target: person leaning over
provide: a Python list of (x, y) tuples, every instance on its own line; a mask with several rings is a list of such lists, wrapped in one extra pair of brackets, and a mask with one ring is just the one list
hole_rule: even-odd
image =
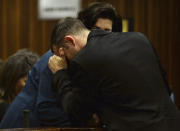
[(80, 21), (74, 18), (66, 18), (56, 25), (54, 30), (53, 47), (56, 56), (51, 57), (49, 61), (49, 67), (53, 73), (55, 73), (53, 82), (54, 90), (58, 97), (60, 104), (68, 115), (71, 122), (78, 126), (86, 125), (87, 122), (95, 112), (97, 114), (102, 124), (106, 124), (106, 130), (125, 131), (157, 131), (161, 130), (166, 131), (179, 131), (180, 127), (180, 114), (176, 107), (171, 101), (158, 64), (158, 61), (151, 44), (147, 38), (142, 34), (137, 32), (117, 33), (108, 32), (100, 30), (94, 30), (90, 32)]

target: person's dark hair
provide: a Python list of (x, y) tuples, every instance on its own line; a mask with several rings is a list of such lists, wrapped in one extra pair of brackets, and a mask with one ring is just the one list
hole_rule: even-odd
[(78, 19), (80, 19), (88, 29), (92, 29), (92, 28), (95, 24), (99, 18), (104, 18), (112, 20), (113, 24), (113, 28), (112, 28), (113, 30), (111, 31), (115, 31), (116, 24), (117, 18), (117, 13), (115, 9), (111, 4), (103, 2), (95, 2), (91, 4), (87, 8), (83, 10), (78, 13)]
[(19, 50), (14, 54), (16, 55), (20, 54), (18, 55), (25, 55), (28, 59), (27, 63), (28, 62), (30, 63), (28, 64), (32, 67), (40, 58), (40, 56), (36, 53), (26, 48), (24, 48)]
[(27, 49), (23, 49), (21, 50), (20, 50), (8, 58), (5, 62), (2, 69), (2, 80), (1, 84), (3, 88), (4, 93), (3, 98), (5, 100), (8, 102), (11, 102), (15, 96), (16, 89), (15, 87), (19, 79), (26, 76), (27, 75), (29, 71), (35, 63), (39, 60), (39, 56), (35, 53)]
[(87, 29), (81, 21), (75, 18), (74, 18), (69, 17), (65, 18), (59, 21), (58, 23), (54, 28), (51, 35), (51, 48), (53, 52), (53, 45), (55, 45), (59, 47), (64, 46), (62, 47), (66, 47), (65, 42), (64, 44), (64, 40), (65, 36), (70, 34), (77, 35), (83, 35), (82, 31), (87, 30)]

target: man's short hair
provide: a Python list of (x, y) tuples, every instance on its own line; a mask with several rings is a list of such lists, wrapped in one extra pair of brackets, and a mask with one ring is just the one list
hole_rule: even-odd
[(64, 39), (66, 35), (81, 35), (82, 31), (87, 30), (87, 29), (81, 21), (75, 18), (74, 18), (69, 17), (65, 18), (59, 21), (57, 25), (54, 28), (51, 35), (51, 46), (52, 52), (53, 50), (52, 46), (55, 45), (59, 47), (64, 47), (66, 46), (64, 42)]

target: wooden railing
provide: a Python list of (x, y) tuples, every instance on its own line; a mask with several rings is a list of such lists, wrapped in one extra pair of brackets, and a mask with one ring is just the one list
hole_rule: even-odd
[(0, 131), (103, 131), (103, 129), (101, 128), (13, 128), (9, 129), (0, 129)]

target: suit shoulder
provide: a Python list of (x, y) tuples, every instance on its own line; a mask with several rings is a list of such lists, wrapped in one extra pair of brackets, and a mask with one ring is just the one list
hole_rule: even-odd
[(134, 39), (139, 41), (143, 41), (147, 43), (152, 43), (150, 41), (145, 34), (138, 32), (129, 32), (129, 35)]
[(146, 37), (143, 33), (139, 32), (123, 32), (121, 33), (126, 33), (124, 34), (134, 37), (132, 36), (137, 37), (146, 38), (147, 40), (147, 35)]
[(136, 35), (143, 38), (147, 39), (147, 36), (144, 34), (140, 32), (135, 32)]

